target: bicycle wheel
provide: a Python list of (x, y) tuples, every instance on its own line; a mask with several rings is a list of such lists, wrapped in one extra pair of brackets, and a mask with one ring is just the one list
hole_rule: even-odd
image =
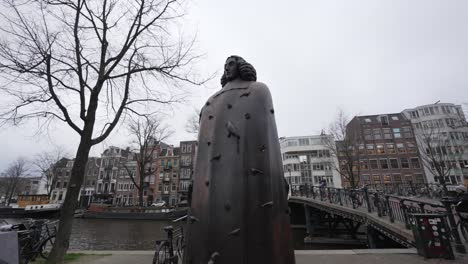
[(39, 251), (40, 249), (40, 256), (45, 259), (47, 259), (50, 252), (55, 243), (55, 240), (56, 236), (54, 235), (49, 237), (41, 244)]
[(153, 258), (153, 264), (173, 264), (171, 263), (172, 259), (170, 249), (168, 241), (164, 241), (160, 243), (157, 248), (155, 254)]

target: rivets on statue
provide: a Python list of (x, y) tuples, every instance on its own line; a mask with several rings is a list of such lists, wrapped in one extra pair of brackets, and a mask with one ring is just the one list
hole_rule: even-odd
[(206, 106), (209, 106), (210, 104), (209, 100), (207, 103), (206, 101)]
[(236, 228), (238, 229), (235, 229), (228, 234), (230, 236), (235, 236), (239, 234), (240, 232), (240, 228)]
[(246, 113), (245, 116), (246, 119), (250, 119), (250, 117), (251, 117), (249, 113)]
[(228, 109), (231, 109), (232, 107), (231, 103), (230, 105), (229, 103), (227, 106)]
[(250, 170), (253, 175), (264, 174), (264, 172), (260, 170), (255, 168), (251, 168)]
[(208, 140), (207, 145), (210, 146), (211, 144), (210, 140), (209, 142)]
[(241, 94), (240, 97), (248, 97), (250, 94), (250, 92), (248, 92)]
[(211, 115), (207, 118), (209, 118), (209, 120), (213, 119), (213, 116)]
[(270, 109), (270, 111), (273, 115), (274, 113), (274, 109)]
[(194, 216), (190, 216), (190, 223), (199, 222), (199, 219)]
[(259, 148), (260, 151), (263, 152), (267, 149), (266, 148), (265, 144), (262, 144)]
[(211, 159), (211, 161), (215, 160), (219, 160), (221, 158), (221, 154), (219, 154), (215, 156)]
[(226, 211), (230, 211), (231, 207), (230, 203), (228, 202), (230, 201), (226, 201), (224, 207)]
[(206, 180), (205, 183), (206, 186), (209, 186), (210, 183), (209, 180)]

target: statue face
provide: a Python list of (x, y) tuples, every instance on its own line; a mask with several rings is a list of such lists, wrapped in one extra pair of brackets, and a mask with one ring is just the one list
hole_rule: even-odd
[(228, 58), (224, 66), (224, 70), (227, 81), (231, 81), (236, 79), (239, 78), (239, 74), (238, 65), (235, 58)]

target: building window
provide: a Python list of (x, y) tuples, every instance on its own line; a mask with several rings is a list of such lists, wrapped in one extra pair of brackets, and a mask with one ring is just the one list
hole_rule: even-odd
[(158, 187), (158, 191), (161, 192), (162, 190), (162, 185), (159, 185)]
[(396, 159), (390, 159), (390, 165), (392, 169), (398, 169), (399, 167), (398, 160)]
[(378, 127), (377, 129), (373, 129), (374, 140), (375, 139), (382, 139), (382, 136), (381, 131)]
[(411, 111), (410, 114), (411, 112), (411, 117), (414, 118), (419, 118), (419, 113), (416, 111)]
[(384, 139), (390, 139), (394, 138), (392, 136), (392, 132), (390, 128), (385, 128), (381, 129), (383, 130)]
[(411, 132), (411, 127), (402, 127), (403, 137), (408, 138), (414, 137), (413, 136), (412, 131)]
[(381, 183), (381, 179), (380, 175), (373, 175), (372, 177), (374, 184), (379, 184)]
[(181, 153), (186, 153), (186, 149), (187, 145), (186, 144), (182, 144), (181, 149)]
[(401, 183), (402, 181), (401, 175), (399, 174), (393, 174), (393, 181), (396, 183)]
[(370, 164), (370, 168), (373, 169), (378, 169), (378, 161), (376, 160), (369, 160)]
[(360, 163), (360, 168), (363, 170), (367, 170), (368, 168), (368, 161), (366, 160), (361, 160)]
[(372, 137), (371, 130), (369, 129), (365, 129), (364, 132), (364, 136), (365, 140), (370, 140), (374, 139)]
[(381, 169), (387, 169), (389, 168), (388, 164), (388, 160), (386, 159), (380, 159), (380, 165)]
[(407, 142), (406, 145), (409, 153), (416, 153), (416, 147), (414, 143)]
[(387, 143), (386, 145), (387, 149), (387, 152), (390, 154), (394, 154), (396, 153), (395, 146), (395, 145), (391, 143)]
[(367, 153), (371, 155), (375, 154), (374, 144), (373, 146), (373, 144), (369, 144), (365, 146), (367, 147)]
[(300, 137), (299, 142), (299, 146), (304, 146), (309, 145), (309, 139), (307, 138), (301, 139)]
[(362, 180), (365, 184), (369, 184), (370, 182), (370, 176), (368, 175), (362, 175)]
[(376, 146), (377, 150), (377, 154), (385, 154), (384, 144), (383, 146), (383, 144), (377, 144)]
[(414, 175), (415, 177), (415, 182), (418, 183), (424, 183), (424, 178), (422, 174), (416, 174)]
[(192, 151), (192, 145), (187, 145), (187, 153), (191, 153)]
[(401, 164), (401, 168), (404, 169), (408, 169), (410, 168), (409, 163), (407, 158), (401, 158), (400, 160)]
[(380, 116), (380, 120), (382, 125), (387, 126), (388, 126), (389, 122), (388, 121), (388, 116)]
[(171, 190), (174, 191), (176, 191), (176, 185), (172, 185), (172, 186)]
[(407, 174), (406, 176), (405, 174), (405, 182), (409, 183), (414, 181), (413, 180), (413, 179), (411, 174)]
[(401, 138), (401, 135), (400, 128), (394, 128), (393, 130), (393, 134), (394, 138)]
[(397, 143), (396, 145), (398, 153), (406, 153), (406, 151), (405, 147), (403, 143)]
[(389, 175), (383, 175), (383, 177), (382, 177), (385, 184), (387, 184), (391, 183), (391, 176)]
[(359, 155), (360, 154), (364, 155), (365, 153), (365, 148), (363, 144), (360, 144), (358, 147), (359, 151)]
[(411, 158), (411, 163), (413, 168), (417, 169), (421, 168), (421, 165), (419, 161), (419, 158), (415, 157), (416, 158)]
[(63, 193), (64, 192), (60, 191), (58, 196), (58, 200), (61, 201), (63, 198)]

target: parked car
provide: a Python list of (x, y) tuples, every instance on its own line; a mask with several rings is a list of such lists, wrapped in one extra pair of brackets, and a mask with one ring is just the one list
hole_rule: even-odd
[(159, 201), (159, 202), (151, 204), (152, 207), (162, 207), (166, 206), (166, 202), (164, 201)]

